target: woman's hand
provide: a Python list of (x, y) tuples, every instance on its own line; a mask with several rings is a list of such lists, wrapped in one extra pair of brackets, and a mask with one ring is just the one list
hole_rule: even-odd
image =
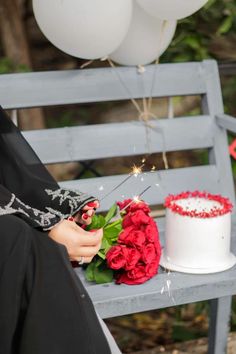
[(73, 217), (75, 222), (79, 224), (88, 225), (90, 224), (95, 213), (97, 208), (99, 208), (99, 203), (96, 199), (95, 201), (87, 203), (80, 212), (79, 212)]
[(55, 241), (59, 243), (64, 245), (67, 249), (68, 254), (71, 261), (77, 261), (83, 263), (90, 263), (95, 255), (97, 254), (101, 246), (102, 239), (104, 230), (100, 229), (95, 232), (88, 232), (84, 230), (75, 223), (67, 220), (63, 220), (52, 228), (49, 233), (49, 237), (50, 237)]

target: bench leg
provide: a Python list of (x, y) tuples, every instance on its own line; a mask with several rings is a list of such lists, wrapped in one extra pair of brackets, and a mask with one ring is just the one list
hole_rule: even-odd
[(218, 298), (210, 301), (210, 313), (209, 336), (209, 343), (208, 354), (224, 354), (226, 353), (228, 333), (229, 331), (229, 323), (230, 319), (231, 309), (232, 296), (228, 296), (226, 297)]

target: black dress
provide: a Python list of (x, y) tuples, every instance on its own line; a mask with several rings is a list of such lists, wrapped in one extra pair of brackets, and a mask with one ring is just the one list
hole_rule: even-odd
[(79, 192), (61, 189), (45, 168), (19, 131), (0, 107), (0, 354), (110, 354), (110, 350), (91, 301), (86, 291), (71, 267), (65, 247), (55, 242), (48, 236), (47, 231), (61, 220), (76, 213), (88, 202), (95, 199)]

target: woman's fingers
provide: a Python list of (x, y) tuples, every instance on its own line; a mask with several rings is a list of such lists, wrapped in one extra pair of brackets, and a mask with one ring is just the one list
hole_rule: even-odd
[(90, 210), (79, 212), (81, 213), (77, 213), (74, 217), (75, 222), (79, 223), (80, 224), (89, 225), (92, 221), (92, 217), (94, 216), (95, 212), (95, 210), (93, 209), (88, 209)]
[(95, 232), (88, 232), (80, 228), (83, 232), (82, 231), (80, 236), (81, 236), (79, 240), (80, 245), (83, 246), (95, 246), (95, 247), (100, 245), (102, 240), (103, 235), (103, 231), (104, 230), (100, 229)]
[(78, 254), (76, 254), (73, 256), (77, 258), (82, 257), (94, 257), (98, 252), (100, 248), (101, 247), (82, 247), (78, 250)]
[(96, 200), (97, 201), (90, 202), (85, 205), (82, 210), (86, 210), (84, 211), (88, 210), (95, 209), (99, 208), (100, 205), (98, 201)]
[(76, 260), (80, 261), (81, 257), (85, 257), (88, 262), (97, 254), (101, 246), (103, 234), (103, 230), (101, 228), (95, 232), (89, 232), (84, 230), (75, 223), (67, 220), (64, 220), (53, 228), (53, 229), (49, 231), (49, 236), (55, 241), (64, 245), (67, 249), (68, 255), (71, 260)]
[(87, 203), (79, 213), (75, 216), (76, 222), (83, 224), (88, 225), (90, 224), (97, 208), (100, 206), (98, 201), (96, 199), (95, 201)]

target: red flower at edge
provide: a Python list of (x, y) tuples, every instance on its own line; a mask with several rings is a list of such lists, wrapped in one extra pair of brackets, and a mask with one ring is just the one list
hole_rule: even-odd
[(157, 260), (157, 251), (155, 245), (153, 243), (149, 243), (143, 248), (142, 255), (142, 260), (145, 264), (149, 264), (153, 262), (156, 258)]
[(120, 234), (118, 240), (118, 242), (126, 245), (135, 247), (140, 248), (143, 246), (146, 240), (145, 233), (141, 231), (135, 229), (130, 232), (127, 233), (125, 228)]
[(131, 270), (135, 268), (137, 264), (141, 257), (141, 255), (139, 251), (135, 248), (127, 248), (128, 252), (126, 260), (125, 270)]
[(138, 227), (139, 227), (143, 224), (148, 224), (150, 220), (150, 217), (147, 215), (141, 210), (137, 210), (136, 212), (130, 215), (130, 216), (132, 223)]
[(125, 267), (126, 265), (128, 252), (127, 248), (121, 245), (117, 245), (110, 248), (106, 255), (107, 263), (108, 267), (112, 269), (117, 270)]

